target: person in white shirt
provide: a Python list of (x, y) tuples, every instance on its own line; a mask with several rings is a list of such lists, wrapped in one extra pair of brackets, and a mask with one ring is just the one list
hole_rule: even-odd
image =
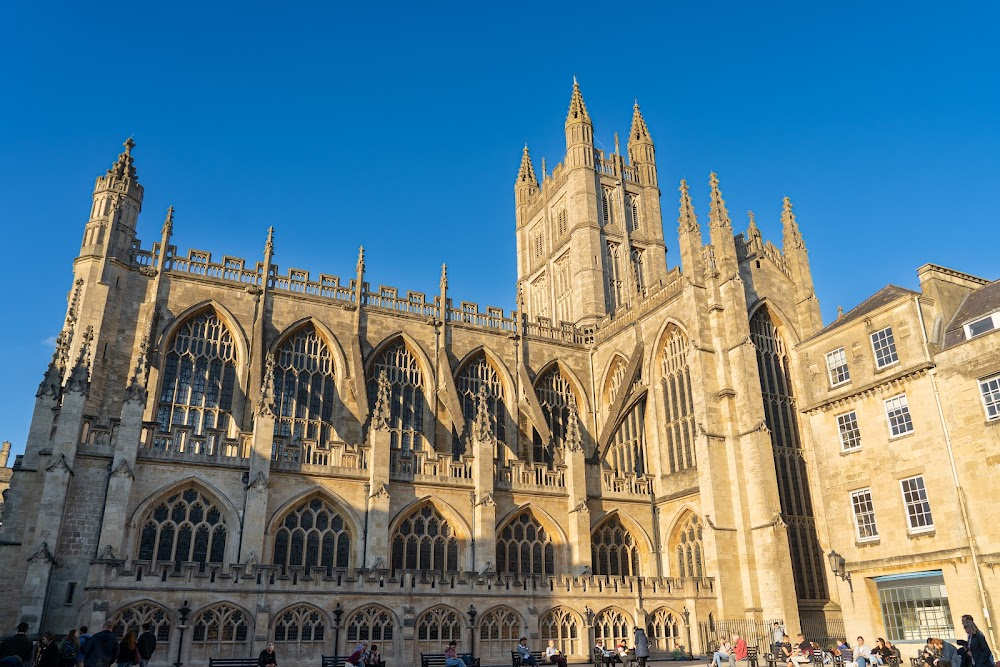
[(729, 658), (732, 648), (728, 641), (724, 641), (719, 647), (719, 648), (713, 655), (712, 662), (715, 667), (723, 667), (724, 662), (727, 666), (729, 662)]
[(561, 653), (554, 640), (549, 640), (548, 645), (545, 651), (545, 655), (549, 663), (557, 665), (560, 667), (566, 667), (566, 658)]
[(854, 656), (856, 667), (869, 667), (873, 661), (871, 655), (871, 648), (864, 643), (864, 638), (859, 636), (857, 639), (858, 643), (854, 652)]

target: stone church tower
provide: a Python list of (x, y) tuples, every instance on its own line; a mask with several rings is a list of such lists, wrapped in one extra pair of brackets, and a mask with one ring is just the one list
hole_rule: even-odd
[(681, 265), (668, 268), (653, 138), (636, 104), (624, 154), (598, 151), (581, 88), (575, 81), (566, 122), (566, 158), (540, 181), (526, 147), (514, 187), (519, 297), (515, 313), (453, 299), (444, 266), (438, 296), (369, 284), (362, 250), (350, 277), (279, 267), (277, 234), (269, 229), (260, 259), (249, 260), (192, 249), (179, 254), (173, 237), (183, 218), (169, 209), (156, 242), (144, 247), (135, 234), (143, 199), (129, 141), (108, 173), (98, 178), (55, 354), (39, 388), (25, 453), (16, 461), (0, 541), (4, 559), (2, 617), (24, 619), (36, 631), (114, 620), (119, 631), (152, 622), (164, 648), (154, 661), (204, 664), (211, 656), (248, 656), (274, 640), (285, 658), (306, 661), (347, 652), (347, 642), (375, 641), (390, 661), (411, 662), (454, 637), (491, 664), (505, 661), (516, 638), (525, 633), (536, 647), (553, 638), (568, 655), (586, 656), (594, 636), (612, 641), (645, 627), (657, 653), (701, 646), (729, 623), (766, 632), (771, 619), (829, 636), (839, 609), (827, 586), (794, 401), (801, 391), (794, 345), (822, 327), (804, 243), (788, 199), (782, 208), (783, 247), (764, 241), (751, 215), (746, 233), (736, 234), (716, 176), (710, 175), (707, 245), (686, 182), (680, 184), (677, 250)]

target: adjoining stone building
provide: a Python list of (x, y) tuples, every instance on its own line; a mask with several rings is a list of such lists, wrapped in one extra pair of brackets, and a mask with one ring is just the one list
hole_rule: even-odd
[(804, 243), (788, 199), (782, 208), (782, 248), (764, 240), (751, 215), (747, 231), (736, 235), (715, 175), (711, 175), (707, 245), (685, 182), (680, 187), (677, 266), (667, 266), (654, 145), (639, 108), (635, 106), (625, 155), (597, 150), (582, 93), (575, 83), (566, 124), (566, 159), (539, 180), (526, 148), (515, 185), (519, 301), (516, 313), (451, 299), (445, 270), (435, 296), (369, 284), (362, 253), (350, 278), (277, 266), (275, 235), (269, 231), (261, 260), (176, 250), (172, 209), (156, 242), (143, 245), (136, 236), (143, 195), (129, 141), (109, 172), (97, 180), (56, 351), (39, 388), (25, 452), (16, 462), (2, 542), (2, 619), (26, 619), (34, 631), (116, 620), (120, 629), (151, 621), (164, 642), (155, 662), (206, 663), (208, 656), (251, 655), (272, 639), (285, 659), (312, 661), (360, 638), (376, 642), (395, 665), (455, 638), (493, 664), (505, 662), (517, 637), (526, 633), (537, 647), (554, 638), (568, 655), (584, 656), (594, 635), (613, 640), (645, 626), (657, 653), (700, 643), (699, 626), (737, 619), (825, 629), (840, 614), (828, 582), (795, 397), (809, 393), (796, 346), (823, 328)]
[(923, 645), (928, 635), (956, 639), (962, 613), (971, 613), (996, 646), (990, 620), (1000, 588), (1000, 535), (995, 518), (995, 479), (1000, 456), (1000, 284), (928, 263), (917, 270), (920, 292), (889, 285), (798, 346), (806, 391), (801, 400), (814, 484), (823, 489), (824, 502), (818, 509), (838, 576), (839, 598), (851, 633), (885, 637), (900, 644)]

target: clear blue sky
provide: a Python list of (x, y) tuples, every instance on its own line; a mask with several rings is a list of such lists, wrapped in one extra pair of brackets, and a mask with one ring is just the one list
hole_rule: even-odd
[(999, 275), (996, 195), (1000, 181), (1000, 91), (996, 2), (766, 3), (692, 1), (644, 3), (354, 3), (155, 3), (5, 2), (0, 9), (0, 187), (4, 250), (2, 263), (4, 379), (0, 403), (0, 435), (22, 452), (36, 389), (60, 327), (95, 176), (110, 167), (125, 137), (135, 134), (137, 172), (147, 192), (139, 230), (145, 248), (157, 237), (167, 205), (176, 206), (175, 242), (183, 250), (192, 247), (255, 259), (261, 255), (267, 226), (275, 225), (278, 264), (350, 277), (359, 245), (365, 244), (370, 282), (434, 293), (441, 263), (448, 262), (452, 297), (510, 309), (514, 298), (513, 184), (524, 141), (551, 166), (561, 159), (572, 75), (578, 75), (600, 142), (610, 149), (614, 132), (627, 133), (633, 98), (638, 98), (656, 144), (670, 265), (676, 265), (676, 183), (688, 178), (701, 220), (706, 223), (708, 173), (715, 169), (738, 229), (752, 208), (766, 237), (780, 242), (780, 198), (791, 196), (811, 254), (814, 277), (826, 321), (889, 282), (916, 287), (915, 268), (928, 261), (996, 279)]

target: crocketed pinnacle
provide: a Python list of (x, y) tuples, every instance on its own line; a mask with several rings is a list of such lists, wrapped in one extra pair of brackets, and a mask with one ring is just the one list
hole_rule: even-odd
[(653, 143), (649, 132), (648, 127), (641, 113), (638, 103), (635, 102), (629, 138), (629, 144), (640, 143)]
[(68, 379), (66, 386), (67, 391), (76, 392), (85, 394), (89, 391), (90, 379), (90, 350), (93, 339), (93, 326), (88, 326), (84, 332), (81, 345), (77, 359)]
[(517, 179), (517, 185), (529, 185), (537, 187), (538, 183), (533, 167), (527, 144), (525, 144), (523, 151), (522, 158)]
[(441, 273), (439, 285), (441, 291), (444, 292), (447, 290), (448, 286), (447, 269), (447, 265), (443, 263), (441, 269)]
[(107, 174), (118, 179), (128, 179), (137, 181), (136, 171), (134, 165), (134, 160), (130, 153), (136, 144), (130, 136), (123, 144), (125, 151), (120, 154), (112, 168), (108, 170)]
[(362, 244), (359, 248), (358, 258), (356, 265), (356, 271), (359, 277), (363, 275), (365, 271), (365, 254), (364, 247)]
[(732, 225), (726, 205), (719, 188), (719, 184), (717, 174), (713, 172), (710, 175), (711, 196), (710, 207), (710, 227), (715, 228), (723, 228), (731, 230)]
[(172, 235), (174, 212), (174, 206), (169, 206), (162, 230), (162, 237), (168, 237)]
[(753, 211), (748, 211), (747, 214), (749, 219), (749, 223), (746, 234), (747, 239), (761, 239), (762, 235), (755, 221), (755, 216)]
[(783, 229), (783, 250), (786, 252), (791, 249), (805, 249), (804, 240), (797, 224), (796, 218), (793, 212), (793, 206), (789, 197), (784, 197), (783, 202), (783, 208), (781, 217)]
[(577, 80), (574, 76), (573, 90), (566, 122), (567, 125), (577, 122), (581, 122), (590, 123), (591, 121)]
[(265, 245), (265, 255), (270, 256), (274, 255), (274, 229), (271, 225), (268, 230), (267, 239)]
[(689, 191), (689, 187), (685, 179), (681, 179), (679, 189), (680, 193), (680, 199), (679, 216), (678, 221), (680, 234), (697, 233), (700, 237), (700, 228), (690, 196)]

